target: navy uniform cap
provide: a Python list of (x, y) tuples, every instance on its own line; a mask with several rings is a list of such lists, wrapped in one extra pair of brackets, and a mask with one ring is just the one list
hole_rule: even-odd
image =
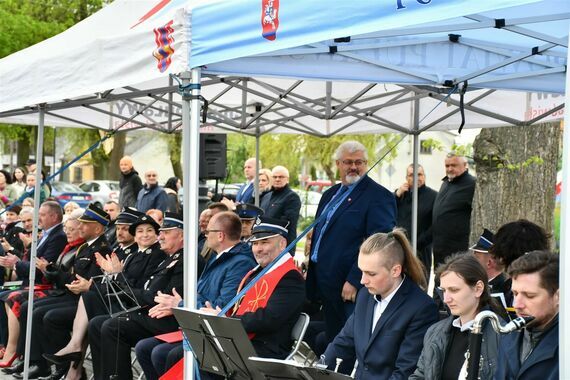
[(136, 221), (129, 226), (129, 233), (133, 236), (135, 235), (137, 226), (145, 224), (148, 224), (152, 226), (157, 234), (158, 234), (160, 227), (160, 226), (151, 216), (144, 214), (143, 215), (139, 217)]
[(115, 224), (125, 224), (129, 225), (137, 221), (137, 219), (144, 215), (146, 215), (132, 207), (126, 207), (118, 216), (115, 222)]
[(84, 222), (90, 223), (94, 222), (99, 223), (104, 226), (107, 226), (110, 222), (110, 218), (109, 214), (100, 208), (92, 203), (88, 205), (88, 206), (82, 216), (78, 218), (79, 221)]
[(480, 252), (487, 253), (494, 243), (494, 235), (490, 230), (486, 229), (484, 229), (476, 244), (470, 248), (474, 251)]
[(266, 217), (259, 217), (253, 227), (252, 234), (250, 241), (254, 241), (266, 239), (277, 236), (281, 236), (287, 239), (288, 233), (287, 227), (289, 223), (287, 221), (283, 220)]
[(235, 211), (239, 218), (245, 220), (252, 220), (256, 219), (264, 214), (264, 210), (252, 204), (249, 204), (245, 203), (243, 204), (238, 204), (236, 207)]
[(176, 228), (183, 229), (184, 227), (183, 218), (182, 214), (170, 212), (165, 212), (165, 213), (162, 226), (161, 226), (160, 230), (168, 230)]

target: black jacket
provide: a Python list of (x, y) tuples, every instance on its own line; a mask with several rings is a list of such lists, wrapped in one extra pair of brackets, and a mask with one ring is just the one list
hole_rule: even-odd
[(100, 268), (96, 262), (95, 256), (95, 252), (99, 252), (101, 255), (105, 256), (111, 253), (111, 249), (103, 233), (89, 246), (86, 242), (78, 248), (70, 271), (61, 270), (59, 268), (48, 266), (46, 269), (46, 275), (57, 288), (62, 289), (66, 289), (65, 284), (69, 284), (76, 279), (76, 274), (86, 279), (90, 279), (95, 276), (101, 275), (102, 273)]
[(260, 206), (264, 211), (264, 216), (272, 218), (286, 220), (289, 222), (287, 243), (291, 243), (297, 236), (297, 226), (301, 205), (300, 197), (287, 185), (280, 189), (273, 188), (273, 190), (262, 198)]
[[(418, 220), (417, 229), (418, 233), (417, 246), (417, 250), (421, 251), (426, 247), (432, 243), (432, 233), (431, 229), (433, 215), (432, 217), (433, 206), (437, 195), (436, 191), (425, 185), (418, 189)], [(410, 240), (412, 231), (412, 191), (407, 191), (400, 197), (396, 196), (396, 200), (398, 212), (397, 225), (405, 229)]]
[(172, 294), (172, 290), (174, 287), (179, 294), (183, 294), (183, 270), (184, 266), (183, 261), (183, 252), (182, 249), (177, 252), (169, 256), (160, 263), (152, 273), (147, 281), (143, 284), (143, 288), (133, 289), (133, 293), (141, 306), (155, 306), (154, 298), (159, 290), (164, 293)]
[(120, 189), (119, 204), (121, 209), (128, 207), (136, 207), (137, 198), (138, 194), (143, 187), (142, 182), (136, 170), (132, 169), (128, 174), (121, 173), (120, 185)]
[(124, 262), (123, 273), (124, 277), (132, 288), (142, 288), (145, 282), (150, 279), (151, 275), (155, 272), (159, 264), (167, 258), (166, 254), (161, 250), (158, 242), (143, 251), (133, 250), (126, 258)]
[(117, 243), (116, 240), (116, 226), (115, 221), (111, 221), (106, 228), (104, 233), (107, 240), (111, 248), (114, 249)]
[(476, 181), (477, 180), (466, 171), (463, 174), (457, 177), (451, 182), (445, 177), (434, 204), (433, 211), (432, 230), (434, 258), (438, 257), (441, 258), (446, 257), (456, 252), (467, 250), (469, 245), (470, 223), (472, 204)]
[[(254, 337), (251, 341), (253, 346), (260, 357), (283, 359), (288, 355), (292, 348), (291, 333), (292, 329), (300, 315), (305, 298), (305, 286), (304, 281), (301, 275), (298, 271), (290, 271), (283, 276), (271, 295), (265, 307), (257, 309), (255, 312), (248, 312), (238, 317), (241, 321), (247, 333), (255, 333)], [(250, 278), (254, 278), (253, 274)]]

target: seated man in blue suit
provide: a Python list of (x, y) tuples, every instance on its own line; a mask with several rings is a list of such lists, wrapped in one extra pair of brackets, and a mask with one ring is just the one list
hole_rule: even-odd
[(500, 344), (495, 379), (535, 379), (552, 380), (559, 379), (559, 255), (545, 251), (534, 251), (521, 256), (509, 266), (508, 273), (512, 279), (513, 305), (518, 316), (532, 316), (536, 318), (521, 331), (513, 332), (503, 337)]
[(361, 245), (357, 263), (362, 273), (361, 283), (366, 287), (358, 293), (355, 309), (343, 328), (326, 350), (325, 360), (330, 369), (335, 368), (338, 359), (343, 359), (339, 370), (347, 374), (351, 371), (357, 358), (356, 379), (407, 379), (414, 371), (423, 346), (423, 339), (428, 327), (438, 321), (438, 313), (435, 303), (425, 292), (426, 282), (422, 264), (415, 256), (403, 230), (397, 229), (390, 233), (378, 233), (371, 236)]

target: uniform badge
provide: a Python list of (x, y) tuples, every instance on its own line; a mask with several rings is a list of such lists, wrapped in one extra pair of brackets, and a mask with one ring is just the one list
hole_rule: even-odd
[(151, 255), (152, 249), (150, 248), (148, 248), (145, 250), (145, 254), (149, 255), (150, 253)]

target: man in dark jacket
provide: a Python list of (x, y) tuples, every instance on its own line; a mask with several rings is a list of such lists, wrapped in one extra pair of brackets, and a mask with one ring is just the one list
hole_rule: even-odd
[(142, 289), (133, 289), (133, 293), (143, 309), (128, 313), (127, 318), (123, 315), (109, 319), (105, 316), (95, 318), (90, 320), (88, 334), (93, 360), (95, 379), (107, 379), (115, 375), (117, 379), (132, 379), (132, 372), (130, 362), (131, 349), (139, 340), (159, 334), (176, 331), (178, 327), (176, 320), (171, 316), (159, 319), (149, 318), (148, 309), (156, 305), (155, 298), (158, 292), (172, 294), (174, 288), (178, 294), (183, 294), (183, 249), (184, 243), (183, 220), (181, 215), (167, 212), (160, 230), (159, 240), (161, 248), (168, 256), (156, 269)]
[(434, 203), (432, 227), (434, 268), (436, 267), (452, 254), (461, 251), (467, 250), (469, 246), (470, 222), (473, 196), (475, 188), (476, 179), (468, 173), (467, 161), (465, 157), (452, 153), (448, 154), (445, 160), (446, 175)]
[[(67, 237), (63, 230), (62, 222), (63, 212), (60, 205), (56, 202), (52, 201), (46, 201), (40, 206), (39, 215), (39, 226), (43, 231), (42, 237), (38, 240), (37, 247), (36, 257), (43, 258), (49, 262), (55, 262), (57, 258), (67, 243)], [(11, 252), (9, 247), (6, 256), (0, 257), (0, 266), (14, 269), (19, 279), (24, 281), (23, 285), (27, 285), (29, 276), (30, 262), (28, 256), (22, 259)], [(36, 282), (39, 283), (43, 278), (41, 271), (36, 270)]]
[(124, 156), (119, 163), (121, 174), (119, 204), (121, 209), (128, 207), (135, 207), (136, 205), (138, 194), (142, 188), (142, 182), (136, 170), (134, 169), (132, 159), (130, 156)]
[(512, 279), (512, 289), (514, 296), (513, 305), (518, 316), (532, 316), (536, 318), (522, 330), (511, 333), (503, 337), (500, 344), (497, 370), (495, 374), (495, 379), (535, 379), (554, 380), (559, 378), (559, 304), (560, 300), (559, 285), (559, 255), (545, 251), (533, 251), (522, 256), (513, 262), (507, 270)]
[(287, 227), (288, 231), (287, 244), (291, 243), (297, 236), (297, 226), (301, 205), (300, 197), (289, 186), (289, 173), (288, 169), (282, 166), (276, 166), (272, 171), (273, 182), (272, 191), (264, 197), (260, 206), (264, 211), (264, 216), (271, 218), (284, 220), (289, 223)]
[(166, 212), (168, 205), (168, 196), (162, 187), (158, 185), (158, 176), (157, 171), (152, 169), (145, 172), (145, 184), (138, 194), (137, 198), (136, 207), (138, 211), (145, 212), (151, 209), (157, 209)]
[[(417, 247), (418, 256), (424, 265), (426, 272), (426, 277), (429, 283), (429, 275), (432, 263), (431, 253), (432, 231), (431, 232), (433, 206), (437, 195), (436, 191), (425, 185), (425, 176), (423, 167), (418, 164), (418, 202), (417, 225)], [(396, 200), (398, 211), (397, 226), (401, 227), (405, 229), (411, 242), (412, 224), (412, 215), (413, 163), (407, 167), (406, 181), (395, 191)]]
[[(40, 375), (49, 375), (51, 369), (41, 354), (45, 352), (51, 353), (63, 348), (69, 339), (69, 335), (81, 293), (87, 291), (91, 285), (92, 277), (102, 274), (100, 267), (96, 264), (95, 252), (99, 252), (103, 255), (111, 254), (111, 250), (104, 235), (104, 230), (109, 221), (108, 214), (91, 203), (80, 218), (79, 235), (86, 242), (79, 247), (75, 256), (72, 270), (68, 272), (60, 271), (47, 265), (46, 272), (49, 277), (63, 289), (68, 288), (65, 291), (54, 293), (35, 302), (32, 318), (32, 330), (30, 354), (30, 378), (36, 378)], [(17, 353), (24, 353), (25, 345), (25, 334), (20, 334)], [(27, 314), (23, 307), (20, 317), (21, 331), (25, 331)], [(52, 326), (46, 320), (57, 321), (59, 326), (53, 329), (47, 326)], [(14, 374), (14, 378), (23, 378), (23, 374)], [(66, 325), (67, 329), (58, 327)]]

